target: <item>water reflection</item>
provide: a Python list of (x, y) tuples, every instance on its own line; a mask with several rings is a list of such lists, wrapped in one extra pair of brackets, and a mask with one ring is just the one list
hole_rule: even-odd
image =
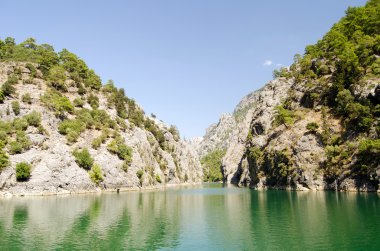
[(261, 192), (231, 187), (223, 188), (217, 184), (201, 186), (172, 188), (165, 191), (133, 192), (119, 194), (85, 195), (62, 197), (37, 197), (15, 198), (8, 200), (0, 200), (0, 249), (23, 250), (158, 250), (229, 250), (312, 249), (371, 249), (380, 247), (380, 243), (377, 234), (380, 223), (380, 211), (379, 196), (375, 194), (341, 194), (325, 192), (301, 192), (271, 191)]

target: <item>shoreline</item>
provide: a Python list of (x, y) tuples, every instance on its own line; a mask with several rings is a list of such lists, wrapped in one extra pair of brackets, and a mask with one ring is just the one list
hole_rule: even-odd
[[(193, 182), (191, 183), (165, 184), (157, 186), (137, 187), (130, 187), (110, 188), (104, 189), (98, 188), (94, 190), (84, 190), (70, 191), (66, 190), (55, 192), (40, 192), (18, 193), (12, 193), (8, 191), (0, 191), (0, 199), (20, 198), (25, 197), (33, 197), (56, 196), (69, 196), (73, 195), (100, 194), (118, 193), (139, 192), (153, 191), (164, 190), (171, 188), (190, 186), (194, 186), (204, 184), (217, 183), (224, 184), (220, 182)], [(240, 188), (247, 188), (251, 190), (258, 191), (267, 191), (271, 190), (276, 191), (303, 192), (324, 192), (349, 193), (359, 193), (363, 194), (368, 193), (375, 193), (380, 194), (380, 190), (362, 190), (354, 189), (344, 190), (322, 189), (295, 189), (287, 187), (270, 187), (252, 188), (228, 183), (227, 186), (234, 186)]]
[(203, 184), (205, 182), (194, 182), (190, 183), (166, 184), (157, 186), (135, 187), (126, 187), (101, 189), (99, 187), (94, 190), (84, 190), (70, 191), (66, 190), (54, 192), (46, 191), (48, 192), (39, 192), (17, 193), (12, 193), (8, 191), (0, 191), (0, 199), (8, 198), (21, 197), (32, 197), (55, 196), (66, 196), (75, 195), (96, 194), (117, 193), (138, 192), (147, 191), (164, 190), (168, 188), (188, 186), (197, 185)]

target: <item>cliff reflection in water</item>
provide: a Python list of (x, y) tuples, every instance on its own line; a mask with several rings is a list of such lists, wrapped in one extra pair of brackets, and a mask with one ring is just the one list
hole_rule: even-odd
[(374, 249), (380, 245), (377, 235), (380, 222), (380, 202), (378, 194), (340, 194), (325, 192), (254, 191), (232, 187), (224, 188), (219, 184), (204, 185), (172, 188), (162, 191), (131, 192), (118, 194), (86, 195), (79, 195), (63, 197), (32, 197), (5, 199), (0, 199), (0, 250), (151, 250), (164, 249), (187, 250), (249, 250), (306, 248), (313, 249)]

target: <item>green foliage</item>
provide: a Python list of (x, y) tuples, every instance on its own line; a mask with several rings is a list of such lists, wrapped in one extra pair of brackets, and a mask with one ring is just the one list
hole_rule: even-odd
[(41, 122), (41, 115), (40, 113), (36, 111), (32, 111), (32, 112), (25, 116), (25, 118), (27, 121), (29, 126), (33, 126), (37, 127), (40, 126)]
[(144, 174), (143, 170), (139, 170), (136, 172), (136, 176), (139, 178), (140, 182), (141, 183), (142, 183), (142, 179)]
[[(1, 91), (3, 96), (10, 96), (15, 93), (15, 89), (14, 85), (18, 83), (18, 77), (15, 75), (13, 74), (9, 76), (7, 80), (1, 87)], [(4, 101), (4, 98), (3, 99)]]
[(19, 115), (20, 113), (20, 105), (18, 101), (12, 101), (11, 106), (13, 111), (15, 115)]
[[(166, 145), (165, 144), (166, 140), (163, 132), (154, 122), (154, 121), (148, 118), (144, 121), (144, 125), (145, 129), (152, 133), (154, 137), (155, 137), (162, 149), (165, 149)], [(178, 136), (179, 138), (179, 135)]]
[(24, 117), (22, 118), (15, 118), (12, 123), (13, 127), (14, 130), (19, 131), (25, 131), (27, 128), (29, 124), (26, 118)]
[(112, 153), (116, 154), (119, 158), (123, 160), (129, 165), (132, 161), (132, 148), (124, 144), (124, 142), (123, 138), (119, 137), (110, 142), (107, 147), (108, 150)]
[(295, 57), (294, 63), (290, 68), (290, 76), (295, 78), (298, 83), (314, 83), (314, 85), (308, 86), (309, 91), (320, 95), (316, 96), (316, 101), (322, 104), (327, 104), (341, 119), (346, 130), (356, 133), (365, 132), (369, 132), (375, 124), (374, 121), (376, 101), (365, 99), (354, 95), (354, 90), (360, 90), (367, 79), (378, 78), (380, 71), (380, 60), (378, 56), (380, 52), (380, 36), (379, 32), (380, 16), (380, 5), (378, 0), (369, 0), (365, 6), (361, 7), (349, 8), (346, 12), (346, 16), (336, 23), (326, 35), (314, 45), (306, 46), (304, 57), (298, 56)]
[(28, 63), (24, 66), (30, 71), (30, 76), (33, 78), (37, 76), (37, 71), (34, 65), (30, 63)]
[(177, 141), (181, 138), (180, 137), (179, 131), (177, 127), (173, 125), (171, 125), (169, 129), (169, 131), (173, 136), (174, 140)]
[(28, 136), (22, 131), (18, 131), (16, 134), (16, 140), (9, 143), (9, 153), (12, 154), (19, 154), (30, 148), (31, 144), (31, 142)]
[(66, 78), (65, 69), (60, 65), (56, 65), (51, 68), (50, 67), (48, 78), (48, 83), (53, 87), (58, 90), (63, 91), (67, 91), (67, 87), (65, 84)]
[(58, 129), (59, 133), (66, 135), (66, 139), (71, 143), (76, 142), (82, 132), (86, 129), (86, 125), (82, 121), (77, 119), (72, 119), (74, 120), (65, 120), (60, 123), (59, 122)]
[(291, 76), (291, 75), (288, 70), (287, 68), (283, 67), (280, 70), (276, 69), (273, 71), (273, 76), (274, 78), (285, 77), (287, 78)]
[(26, 94), (22, 95), (22, 100), (24, 103), (31, 104), (32, 102), (31, 97), (29, 93), (24, 93)]
[(355, 171), (360, 174), (369, 176), (375, 173), (380, 164), (380, 139), (370, 140), (372, 139), (365, 139), (367, 140), (362, 140), (359, 145), (358, 152), (358, 156), (357, 160), (356, 165), (355, 165), (357, 169), (353, 171)]
[(249, 148), (247, 153), (247, 157), (252, 160), (255, 161), (259, 160), (263, 155), (263, 153), (262, 151), (259, 147), (255, 146), (254, 146)]
[(84, 82), (86, 87), (89, 87), (96, 90), (99, 90), (102, 86), (101, 80), (99, 76), (95, 74), (96, 73), (92, 70), (90, 70), (87, 72), (87, 76)]
[(269, 153), (265, 155), (264, 171), (267, 176), (267, 183), (272, 186), (277, 185), (289, 185), (287, 177), (291, 175), (293, 168), (293, 160), (290, 150), (286, 148), (280, 151), (274, 151)]
[(204, 176), (204, 181), (214, 182), (223, 180), (223, 177), (221, 169), (222, 158), (223, 158), (226, 152), (226, 150), (216, 150), (212, 152), (201, 158), (201, 163), (203, 168)]
[(25, 181), (29, 179), (31, 172), (31, 166), (30, 164), (25, 162), (21, 162), (16, 165), (16, 177), (17, 181)]
[(95, 138), (92, 142), (92, 145), (93, 149), (98, 149), (101, 145), (103, 142), (102, 138), (101, 137), (97, 137), (99, 138)]
[(75, 107), (79, 107), (82, 108), (84, 106), (85, 102), (82, 98), (76, 98), (75, 100), (74, 98), (73, 104)]
[(276, 114), (274, 122), (274, 126), (284, 125), (287, 126), (294, 124), (295, 118), (294, 112), (291, 111), (287, 109), (280, 105), (276, 107), (277, 114)]
[(76, 149), (73, 153), (73, 155), (75, 158), (76, 163), (82, 168), (88, 170), (90, 170), (93, 165), (94, 161), (89, 152), (87, 148), (84, 148), (84, 149), (80, 151)]
[(93, 109), (97, 109), (99, 106), (99, 98), (95, 95), (92, 93), (88, 96), (87, 101), (89, 104)]
[(65, 49), (62, 50), (62, 51), (57, 54), (59, 54), (59, 58), (62, 63), (63, 68), (69, 73), (71, 78), (75, 81), (77, 82), (81, 82), (87, 78), (88, 70), (89, 70), (87, 66), (84, 62), (83, 60), (82, 60), (74, 54)]
[(9, 165), (9, 158), (7, 154), (2, 150), (1, 151), (1, 146), (0, 149), (0, 171), (5, 168)]
[(338, 93), (336, 100), (336, 105), (335, 110), (339, 115), (343, 116), (343, 120), (348, 127), (354, 127), (354, 130), (363, 131), (367, 131), (371, 127), (373, 120), (373, 116), (371, 112), (371, 108), (369, 106), (363, 105), (359, 103), (354, 101), (354, 97), (351, 94), (349, 90), (345, 89)]
[(158, 183), (162, 183), (162, 182), (161, 178), (159, 174), (156, 174), (155, 178)]
[(0, 89), (0, 103), (3, 103), (5, 99), (5, 97), (6, 97), (1, 88)]
[(99, 184), (104, 179), (103, 176), (101, 167), (97, 164), (95, 163), (91, 168), (90, 172), (89, 173), (91, 179), (94, 183)]
[(106, 93), (113, 93), (117, 92), (117, 88), (115, 87), (114, 82), (113, 80), (108, 80), (106, 84), (103, 86), (102, 91)]
[(319, 126), (316, 122), (311, 122), (306, 125), (306, 129), (311, 132), (314, 133), (318, 130)]
[(49, 90), (41, 97), (41, 101), (50, 109), (56, 112), (58, 116), (64, 116), (65, 112), (67, 112), (71, 113), (75, 110), (73, 106), (68, 98), (57, 91)]

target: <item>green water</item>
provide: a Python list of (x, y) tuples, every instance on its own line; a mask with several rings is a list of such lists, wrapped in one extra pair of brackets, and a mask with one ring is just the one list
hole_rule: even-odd
[(168, 189), (164, 191), (131, 192), (118, 194), (84, 195), (61, 197), (32, 197), (5, 199), (0, 200), (0, 250), (306, 250), (380, 250), (380, 200), (378, 194), (365, 194), (322, 192), (253, 191), (231, 187), (225, 188), (218, 184), (212, 184)]

